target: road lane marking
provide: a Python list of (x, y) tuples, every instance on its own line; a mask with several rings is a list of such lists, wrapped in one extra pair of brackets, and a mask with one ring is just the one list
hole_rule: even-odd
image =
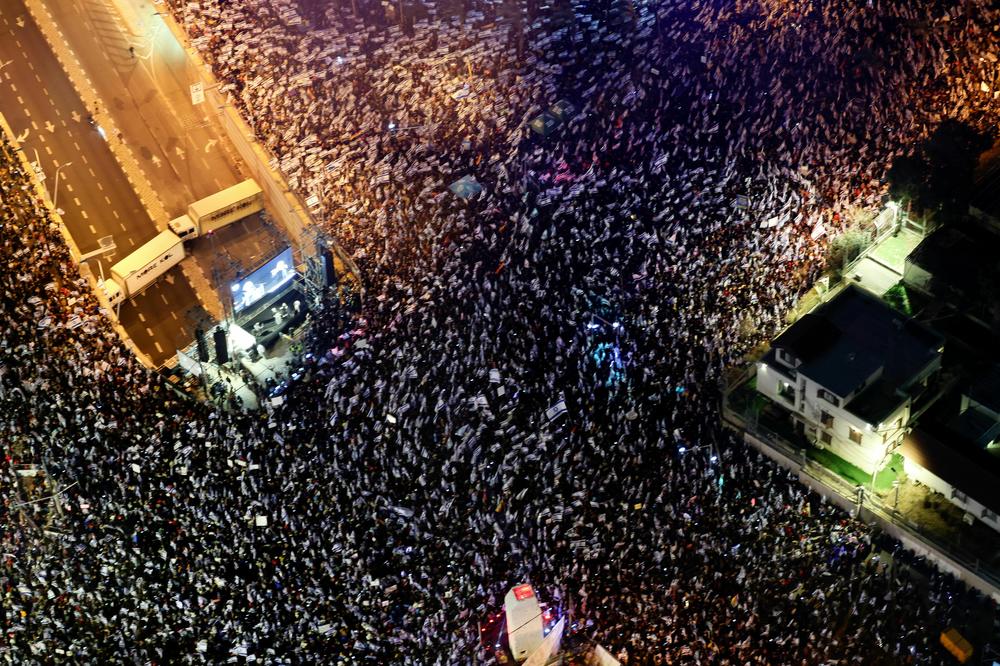
[(67, 190), (72, 193), (73, 189), (72, 185), (68, 182), (67, 181), (66, 185)]
[[(96, 178), (96, 175), (92, 168), (89, 168), (88, 170), (91, 176)], [(79, 149), (78, 145), (77, 148)]]
[(81, 203), (79, 199), (78, 198), (74, 198), (74, 202), (77, 207), (81, 207)]
[[(127, 231), (127, 229), (123, 223), (120, 223), (120, 227), (123, 228), (121, 229)], [(117, 215), (115, 212), (115, 217), (117, 217)]]
[[(170, 313), (171, 317), (175, 320), (178, 320), (178, 318), (175, 312), (171, 310)], [(163, 297), (164, 302), (166, 302), (166, 298), (161, 295), (161, 297)]]
[(154, 345), (158, 352), (162, 354), (163, 350), (159, 342), (154, 340)]
[(134, 247), (136, 243), (135, 243), (134, 239), (130, 238), (127, 239), (130, 245)]
[(94, 225), (90, 224), (92, 225), (88, 225), (90, 230), (92, 234), (96, 234), (96, 230), (94, 226)]
[(31, 123), (32, 128), (36, 131), (40, 130), (39, 129), (39, 127), (36, 122), (32, 120)]
[(167, 298), (164, 293), (160, 292), (162, 293), (160, 294), (161, 298), (165, 304), (169, 304), (169, 302)]
[(84, 219), (88, 219), (88, 215), (86, 211), (84, 210), (80, 210), (81, 214)]
[(146, 319), (144, 315), (140, 312), (138, 313), (138, 317), (141, 322), (145, 323)]
[(145, 327), (147, 328), (145, 329), (149, 337), (152, 338), (155, 336), (149, 327)]
[(89, 165), (89, 162), (86, 156), (82, 154), (81, 153), (81, 158), (84, 163), (88, 163)]
[(37, 74), (34, 74), (35, 77), (38, 82), (41, 83), (42, 80), (40, 76), (36, 73)]
[(97, 186), (99, 190), (103, 192), (104, 189), (101, 183), (97, 181), (96, 186)]
[(79, 151), (81, 149), (79, 145), (75, 140), (73, 146)]
[(111, 203), (111, 199), (110, 201), (109, 197), (105, 196), (104, 198), (105, 198), (106, 203), (110, 205)]
[[(52, 154), (52, 148), (46, 145), (45, 148), (47, 154), (51, 156)], [(42, 136), (44, 135), (40, 135), (38, 136)]]
[(22, 105), (22, 106), (24, 105), (24, 101), (22, 97), (18, 95), (17, 100), (18, 98), (18, 103)]
[[(112, 212), (113, 216), (117, 219), (119, 219), (119, 216), (116, 210), (113, 210)], [(125, 228), (123, 224), (122, 226), (123, 230)]]

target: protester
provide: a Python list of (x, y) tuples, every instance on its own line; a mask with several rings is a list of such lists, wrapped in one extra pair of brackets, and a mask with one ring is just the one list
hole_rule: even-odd
[[(462, 664), (486, 661), (476, 621), (500, 609), (505, 590), (527, 580), (569, 618), (570, 640), (599, 642), (628, 664), (938, 664), (944, 654), (935, 637), (985, 600), (814, 494), (717, 424), (720, 373), (783, 326), (785, 313), (822, 269), (824, 243), (855, 210), (879, 206), (887, 163), (944, 118), (957, 117), (984, 131), (998, 126), (995, 60), (999, 9), (977, 2), (711, 2), (559, 3), (535, 19), (495, 20), (475, 11), (451, 20), (425, 2), (410, 31), (384, 25), (377, 2), (342, 3), (199, 0), (173, 10), (295, 190), (321, 199), (323, 220), (360, 265), (368, 296), (355, 316), (331, 297), (316, 318), (302, 380), (259, 413), (225, 412), (177, 398), (130, 357), (91, 298), (5, 143), (2, 163), (4, 284), (0, 421), (6, 443), (2, 556), (4, 655), (10, 663), (199, 663)], [(21, 462), (41, 464), (60, 485), (58, 512), (17, 497), (14, 472)], [(527, 123), (562, 99), (575, 107), (552, 133), (540, 137)], [(461, 176), (473, 176), (483, 191), (466, 200), (447, 190)]]

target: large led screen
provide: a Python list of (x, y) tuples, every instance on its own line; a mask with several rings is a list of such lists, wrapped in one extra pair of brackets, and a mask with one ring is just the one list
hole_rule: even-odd
[(292, 250), (290, 246), (244, 279), (231, 284), (234, 311), (238, 313), (253, 305), (265, 297), (280, 290), (292, 280), (295, 275), (293, 264)]

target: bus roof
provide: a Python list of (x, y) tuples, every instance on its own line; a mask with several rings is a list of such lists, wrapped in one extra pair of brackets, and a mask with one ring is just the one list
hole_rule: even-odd
[(199, 220), (205, 216), (251, 197), (260, 195), (263, 191), (253, 179), (249, 179), (204, 198), (189, 205), (189, 212)]
[(181, 242), (180, 238), (171, 231), (165, 230), (113, 265), (111, 270), (122, 278), (126, 278), (133, 273), (146, 266), (149, 262), (165, 253), (172, 247)]

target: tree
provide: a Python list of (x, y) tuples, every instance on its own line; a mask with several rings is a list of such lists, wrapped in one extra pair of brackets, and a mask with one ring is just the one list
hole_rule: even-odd
[(832, 239), (827, 248), (827, 268), (839, 278), (847, 264), (856, 258), (866, 246), (867, 239), (864, 233), (856, 230), (847, 230), (842, 234)]
[(945, 119), (936, 130), (911, 153), (897, 158), (893, 163), (887, 173), (890, 196), (901, 203), (912, 205), (918, 214), (933, 215), (941, 222), (947, 224), (961, 220), (966, 214), (973, 190), (974, 174), (979, 155), (989, 147), (989, 139), (971, 126), (953, 119)]
[(889, 194), (892, 199), (903, 205), (910, 204), (922, 209), (923, 193), (926, 188), (925, 181), (928, 168), (924, 158), (918, 154), (902, 155), (895, 159), (887, 173), (887, 179), (889, 186)]

